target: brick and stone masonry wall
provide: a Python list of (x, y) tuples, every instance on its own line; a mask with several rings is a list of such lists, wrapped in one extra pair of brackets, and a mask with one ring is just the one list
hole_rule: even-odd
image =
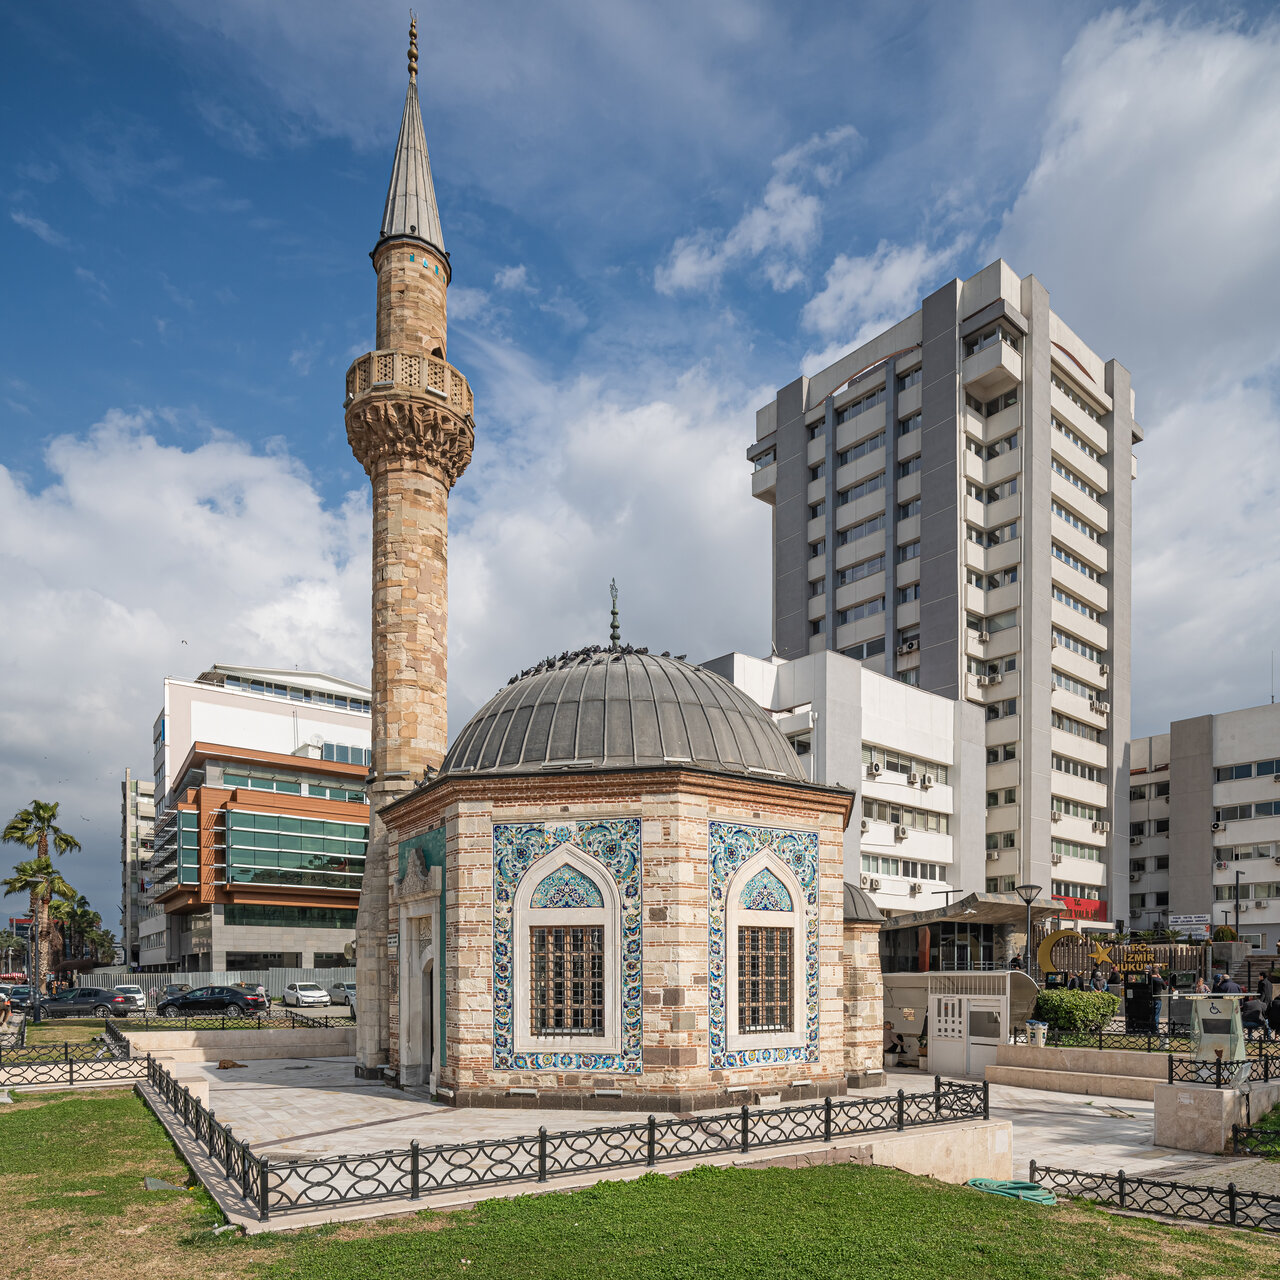
[(847, 1083), (851, 1087), (865, 1087), (883, 1068), (883, 990), (879, 946), (880, 925), (846, 921), (843, 926), (844, 1002), (844, 1060)]
[[(538, 1089), (538, 1105), (609, 1105), (596, 1090), (621, 1090), (624, 1104), (693, 1109), (736, 1101), (761, 1092), (800, 1097), (844, 1092), (846, 1072), (846, 964), (843, 913), (843, 801), (778, 787), (768, 788), (690, 773), (650, 775), (641, 783), (637, 775), (474, 780), (461, 787), (452, 782), (406, 805), (392, 818), (398, 841), (446, 819), (448, 919), (445, 940), (447, 969), (446, 1062), (440, 1083), (457, 1092), (459, 1102), (503, 1103), (511, 1089)], [(641, 817), (643, 854), (643, 1071), (641, 1075), (577, 1072), (498, 1072), (492, 1065), (492, 826), (502, 822), (565, 822), (634, 815)], [(816, 830), (819, 834), (819, 1060), (711, 1071), (708, 1058), (708, 820)], [(867, 1019), (879, 1024), (879, 999)]]

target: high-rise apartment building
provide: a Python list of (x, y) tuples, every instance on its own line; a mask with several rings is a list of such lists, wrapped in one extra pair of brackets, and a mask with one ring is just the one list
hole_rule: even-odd
[(1173, 722), (1169, 731), (1130, 743), (1130, 808), (1128, 832), (1128, 924), (1136, 930), (1167, 926), (1171, 916), (1208, 915), (1213, 925), (1237, 928), (1241, 940), (1273, 954), (1280, 948), (1280, 706), (1268, 705)]
[(986, 882), (992, 892), (1034, 883), (1076, 917), (1105, 918), (1114, 913), (1107, 880), (1127, 864), (1131, 485), (1137, 468), (1131, 448), (1141, 438), (1127, 369), (1092, 352), (1052, 310), (1046, 287), (999, 260), (966, 281), (954, 280), (924, 299), (919, 310), (812, 376), (797, 378), (757, 413), (752, 493), (773, 508), (773, 650), (783, 659), (832, 648), (910, 685), (982, 706), (986, 721)]
[(127, 767), (122, 785), (121, 824), (121, 854), (122, 888), (120, 935), (126, 964), (139, 964), (139, 924), (150, 908), (150, 864), (153, 850), (154, 806), (154, 784), (150, 781), (137, 779)]
[(342, 966), (347, 943), (353, 943), (369, 833), (370, 689), (323, 673), (215, 666), (191, 681), (165, 679), (163, 707), (154, 727), (155, 795), (154, 853), (145, 880), (149, 910), (139, 924), (138, 964), (145, 969), (215, 970)]

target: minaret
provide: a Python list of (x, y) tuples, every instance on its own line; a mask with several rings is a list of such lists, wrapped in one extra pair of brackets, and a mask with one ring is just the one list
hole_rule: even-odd
[(418, 98), (416, 20), (410, 27), (409, 82), (379, 239), (370, 256), (377, 275), (376, 350), (357, 358), (346, 377), (346, 422), (349, 444), (371, 479), (373, 492), (371, 830), (357, 925), (357, 1075), (377, 1076), (388, 1061), (389, 1015), (388, 899), (392, 866), (386, 832), (376, 813), (442, 762), (447, 746), (447, 505), (449, 491), (470, 460), (474, 436), (471, 387), (446, 361), (446, 294), (451, 272), (440, 224)]

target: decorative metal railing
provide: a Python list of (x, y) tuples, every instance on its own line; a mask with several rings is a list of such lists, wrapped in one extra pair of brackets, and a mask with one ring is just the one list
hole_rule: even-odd
[[(1046, 1047), (1086, 1048), (1168, 1053), (1189, 1053), (1194, 1050), (1190, 1027), (1185, 1024), (1172, 1024), (1171, 1029), (1141, 1033), (1099, 1031), (1065, 1032), (1050, 1028), (1046, 1037)], [(1245, 1029), (1246, 1051), (1251, 1057), (1273, 1049), (1280, 1050), (1280, 1039), (1267, 1027)], [(1024, 1029), (1014, 1028), (1013, 1043), (1026, 1043), (1028, 1038)]]
[[(333, 1015), (312, 1016), (283, 1009), (276, 1009), (269, 1012), (230, 1016), (218, 1015), (183, 1017), (166, 1017), (139, 1013), (108, 1021), (107, 1026), (126, 1034), (130, 1031), (230, 1030), (316, 1028), (341, 1028), (354, 1026), (353, 1018)], [(73, 1025), (100, 1023), (101, 1019), (66, 1019)]]
[(555, 1175), (641, 1165), (797, 1143), (830, 1142), (837, 1138), (990, 1117), (988, 1085), (935, 1080), (933, 1092), (841, 1099), (770, 1109), (743, 1107), (738, 1111), (646, 1121), (582, 1130), (549, 1133), (544, 1126), (536, 1134), (464, 1144), (423, 1145), (415, 1141), (406, 1149), (323, 1158), (274, 1161), (255, 1154), (149, 1055), (145, 1061), (147, 1082), (177, 1119), (201, 1142), (264, 1221), (271, 1213), (401, 1197), (413, 1200), (428, 1192), (522, 1181), (543, 1182)]
[(436, 395), (464, 417), (473, 413), (473, 395), (468, 382), (459, 371), (442, 359), (436, 357), (392, 350), (378, 350), (361, 355), (350, 366), (346, 375), (346, 405), (365, 393), (397, 388), (424, 391)]
[(135, 1081), (145, 1076), (145, 1063), (139, 1060), (129, 1059), (121, 1060), (108, 1056), (99, 1058), (70, 1057), (63, 1059), (6, 1063), (0, 1070), (0, 1087), (42, 1085), (72, 1085), (88, 1083), (108, 1083), (114, 1081)]
[(1232, 1125), (1232, 1154), (1237, 1155), (1250, 1155), (1280, 1158), (1280, 1129), (1266, 1129), (1250, 1126)]
[(1109, 1174), (1055, 1168), (1039, 1165), (1033, 1160), (1030, 1165), (1030, 1180), (1071, 1198), (1088, 1200), (1132, 1212), (1178, 1217), (1242, 1227), (1251, 1227), (1270, 1232), (1280, 1232), (1280, 1196), (1237, 1188), (1233, 1181), (1225, 1186), (1204, 1186), (1126, 1175), (1123, 1170)]
[(1169, 1054), (1167, 1083), (1189, 1083), (1207, 1085), (1220, 1089), (1234, 1087), (1248, 1081), (1269, 1082), (1274, 1076), (1280, 1079), (1280, 1057), (1265, 1053), (1256, 1057), (1232, 1061), (1216, 1058), (1207, 1060), (1176, 1057)]

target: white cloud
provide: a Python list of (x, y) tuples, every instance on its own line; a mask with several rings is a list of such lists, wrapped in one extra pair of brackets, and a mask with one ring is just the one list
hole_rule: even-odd
[(1269, 656), (1280, 619), (1274, 592), (1276, 476), (1280, 462), (1280, 411), (1274, 394), (1280, 349), (1272, 299), (1280, 288), (1280, 48), (1280, 25), (1273, 21), (1252, 29), (1226, 21), (1167, 20), (1147, 6), (1134, 12), (1112, 12), (1085, 28), (1067, 58), (1040, 154), (987, 256), (1002, 254), (1021, 272), (1034, 271), (1050, 290), (1054, 308), (1093, 348), (1131, 368), (1145, 441), (1136, 448), (1141, 473), (1134, 487), (1134, 733), (1160, 732), (1171, 719), (1260, 703), (1267, 697)]
[(13, 210), (10, 215), (13, 222), (23, 228), (30, 231), (46, 243), (54, 247), (66, 247), (69, 243), (68, 239), (61, 233), (57, 231), (44, 220), (38, 217), (21, 210)]
[(763, 259), (765, 276), (776, 291), (786, 291), (803, 283), (804, 277), (800, 264), (818, 243), (821, 232), (822, 200), (806, 187), (812, 184), (825, 188), (837, 182), (860, 137), (852, 126), (843, 126), (815, 136), (774, 160), (774, 171), (758, 204), (750, 207), (727, 233), (702, 229), (677, 239), (666, 259), (655, 271), (655, 286), (661, 294), (713, 290), (729, 268), (752, 259)]
[(568, 330), (575, 331), (585, 328), (588, 322), (587, 315), (581, 306), (571, 297), (558, 288), (554, 296), (539, 305), (540, 311), (556, 316)]
[(1157, 386), (1188, 388), (1255, 369), (1280, 355), (1273, 301), (1280, 285), (1280, 24), (1273, 21), (1253, 31), (1225, 22), (1166, 21), (1144, 7), (1135, 13), (1114, 12), (1087, 27), (1064, 62), (1062, 82), (1038, 162), (1006, 217), (990, 254), (1001, 253), (1021, 272), (1033, 271), (1048, 285), (1059, 313), (1134, 372), (1139, 396), (1152, 395)]
[(495, 274), (493, 283), (496, 288), (507, 291), (532, 293), (537, 292), (528, 280), (528, 270), (526, 264), (519, 264), (499, 269)]
[[(307, 473), (283, 451), (262, 454), (220, 432), (193, 449), (164, 442), (186, 422), (169, 413), (112, 412), (86, 434), (55, 438), (43, 459), (52, 480), (42, 488), (0, 467), (0, 652), (5, 653), (7, 694), (0, 707), (0, 812), (12, 812), (36, 797), (59, 800), (86, 853), (67, 860), (67, 872), (111, 922), (118, 895), (118, 782), (126, 765), (148, 777), (151, 728), (164, 675), (191, 676), (215, 661), (320, 669), (368, 680), (369, 505), (366, 481), (351, 462), (353, 490), (337, 508), (326, 507)], [(607, 640), (610, 577), (620, 584), (623, 633), (627, 641), (704, 658), (736, 646), (767, 650), (769, 522), (750, 497), (742, 455), (742, 425), (766, 394), (762, 388), (721, 387), (700, 367), (663, 381), (670, 393), (647, 401), (598, 378), (556, 382), (513, 349), (476, 338), (492, 375), (476, 456), (450, 500), (450, 703), (452, 732), (514, 673), (550, 652)], [(636, 384), (659, 382), (651, 369)]]
[(963, 247), (960, 242), (934, 250), (922, 243), (895, 245), (882, 240), (872, 254), (858, 257), (839, 254), (826, 274), (824, 287), (807, 302), (801, 314), (803, 327), (835, 342), (823, 352), (805, 356), (806, 372), (820, 368), (918, 308), (922, 295), (941, 284), (940, 274), (948, 263), (954, 261)]
[(0, 708), (0, 811), (11, 813), (35, 797), (60, 800), (70, 828), (85, 844), (85, 853), (67, 861), (69, 877), (92, 896), (110, 925), (118, 895), (118, 782), (126, 765), (145, 778), (150, 772), (150, 730), (165, 675), (192, 676), (214, 661), (312, 666), (367, 680), (369, 506), (363, 485), (336, 509), (325, 509), (303, 468), (284, 454), (258, 455), (233, 437), (217, 435), (192, 450), (159, 442), (176, 421), (171, 414), (111, 412), (86, 435), (54, 438), (43, 460), (52, 479), (43, 489), (0, 467), (0, 650), (5, 656), (6, 695)]
[(478, 318), (483, 315), (489, 304), (489, 296), (485, 290), (456, 285), (449, 287), (447, 301), (448, 313), (451, 320), (465, 321)]
[(106, 302), (109, 298), (109, 290), (104, 281), (92, 271), (82, 266), (77, 265), (74, 272), (77, 278), (97, 295), (100, 300)]

